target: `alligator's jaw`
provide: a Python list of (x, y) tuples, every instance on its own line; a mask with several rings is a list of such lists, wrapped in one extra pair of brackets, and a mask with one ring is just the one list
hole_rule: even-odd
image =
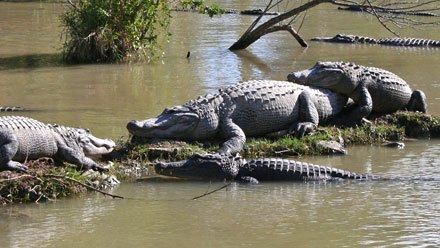
[[(169, 138), (173, 139), (185, 137), (187, 138), (189, 135), (195, 128), (198, 124), (200, 119), (198, 115), (187, 110), (179, 106), (177, 106), (172, 109), (166, 109), (162, 114), (157, 117), (139, 121), (135, 120), (128, 122), (127, 127), (129, 133), (135, 136), (145, 137), (150, 138)], [(175, 109), (179, 107), (184, 110), (179, 111)]]
[(310, 39), (313, 41), (331, 42), (344, 43), (352, 43), (356, 42), (356, 36), (352, 35), (340, 34), (338, 34), (332, 37), (317, 37)]
[(91, 141), (83, 146), (83, 150), (86, 156), (97, 156), (107, 154), (111, 152), (112, 152), (116, 145), (114, 141), (109, 139), (102, 139), (92, 136), (94, 135), (89, 134), (88, 139)]
[(214, 180), (233, 179), (237, 173), (234, 171), (232, 172), (224, 169), (221, 159), (217, 159), (216, 157), (211, 157), (207, 158), (197, 154), (192, 157), (186, 160), (176, 162), (162, 163), (156, 163), (155, 168), (156, 173), (161, 175), (178, 177), (185, 178), (189, 178), (203, 180)]
[(337, 63), (331, 62), (317, 62), (312, 68), (300, 71), (290, 73), (287, 77), (288, 81), (300, 84), (309, 86), (326, 88), (332, 90), (339, 89), (338, 93), (346, 93), (351, 92), (352, 88), (349, 83), (349, 89), (343, 89), (342, 92), (340, 88), (345, 85), (347, 79), (343, 70), (338, 67)]
[(98, 156), (106, 154), (112, 152), (116, 145), (114, 141), (110, 139), (101, 139), (94, 136), (88, 130), (82, 129), (78, 128), (80, 129), (75, 129), (76, 135), (78, 136), (79, 144), (83, 151), (86, 156)]
[(220, 171), (216, 171), (214, 168), (207, 166), (201, 166), (195, 162), (191, 159), (181, 161), (165, 163), (156, 163), (155, 168), (156, 173), (161, 175), (178, 177), (182, 178), (186, 178), (204, 180), (220, 179), (221, 175)]
[(299, 84), (306, 85), (307, 83), (308, 77), (312, 71), (313, 70), (306, 69), (308, 70), (304, 70), (290, 73), (289, 75), (288, 73), (287, 79), (288, 81), (293, 82)]
[(344, 43), (354, 43), (355, 41), (351, 37), (347, 36), (341, 36), (337, 35), (333, 37), (315, 37), (310, 40), (314, 41), (327, 42)]

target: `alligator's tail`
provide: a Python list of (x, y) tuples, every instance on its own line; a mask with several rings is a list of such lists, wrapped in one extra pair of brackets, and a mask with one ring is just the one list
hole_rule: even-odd
[(245, 164), (240, 167), (239, 177), (244, 176), (250, 176), (262, 181), (267, 180), (280, 180), (297, 181), (320, 180), (346, 179), (367, 180), (375, 180), (381, 178), (378, 176), (365, 174), (361, 174), (348, 171), (331, 167), (316, 165), (313, 164), (286, 159), (272, 158), (262, 158), (258, 159), (250, 160)]
[(336, 168), (312, 164), (293, 160), (276, 158), (262, 158), (246, 161), (248, 162), (240, 166), (238, 178), (245, 177), (253, 177), (260, 181), (330, 181), (348, 179), (348, 180), (375, 181), (440, 181), (440, 176), (436, 177), (430, 176), (383, 176), (367, 174), (362, 174)]
[(440, 47), (440, 40), (435, 40), (419, 38), (403, 38), (398, 37), (394, 38), (389, 38), (379, 39), (376, 43), (383, 45), (401, 46), (422, 47)]

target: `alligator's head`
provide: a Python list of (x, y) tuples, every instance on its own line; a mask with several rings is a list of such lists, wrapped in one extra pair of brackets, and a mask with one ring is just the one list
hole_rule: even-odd
[(189, 134), (192, 133), (199, 123), (200, 120), (199, 115), (187, 107), (181, 105), (170, 108), (166, 108), (158, 117), (145, 120), (141, 121), (133, 120), (127, 124), (127, 128), (130, 134), (137, 136), (151, 138), (155, 138), (188, 139)]
[(317, 37), (310, 39), (313, 41), (329, 42), (342, 43), (352, 43), (356, 42), (356, 36), (352, 35), (338, 34), (333, 37)]
[(213, 180), (234, 179), (238, 173), (239, 163), (243, 163), (244, 159), (239, 156), (231, 156), (216, 154), (208, 154), (204, 155), (196, 154), (186, 160), (176, 162), (164, 163), (157, 163), (155, 166), (155, 170), (157, 174), (185, 178), (189, 178), (203, 180)]
[(89, 129), (75, 128), (75, 134), (77, 143), (82, 149), (84, 153), (87, 157), (95, 157), (107, 154), (113, 151), (116, 145), (114, 141), (110, 139), (101, 139), (93, 136)]
[(287, 77), (288, 81), (293, 82), (299, 84), (318, 87), (325, 88), (332, 90), (338, 93), (346, 95), (350, 95), (357, 86), (356, 82), (351, 78), (356, 76), (356, 72), (359, 68), (359, 66), (350, 63), (338, 62), (317, 62), (312, 68), (301, 71), (294, 72), (290, 73)]
[(102, 139), (95, 137), (88, 129), (84, 129), (78, 128), (76, 130), (77, 140), (79, 145), (82, 149), (85, 155), (88, 156), (99, 156), (107, 154), (111, 152), (112, 152), (116, 145), (114, 141), (110, 139)]
[(85, 155), (95, 157), (107, 154), (113, 151), (116, 145), (114, 141), (110, 139), (101, 139), (94, 136), (88, 129), (78, 128), (73, 128), (61, 126), (56, 124), (52, 126), (57, 133), (59, 133), (64, 140), (67, 146), (75, 150), (82, 150)]

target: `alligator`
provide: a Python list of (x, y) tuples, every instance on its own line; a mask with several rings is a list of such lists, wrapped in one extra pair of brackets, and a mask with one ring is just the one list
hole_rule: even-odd
[[(259, 15), (257, 16), (264, 15), (277, 15), (281, 14), (278, 12), (274, 12), (266, 11), (266, 12), (262, 9), (258, 8), (260, 9), (249, 9), (245, 10), (231, 9), (222, 9), (220, 10), (221, 14), (231, 14), (250, 15)], [(175, 8), (171, 10), (173, 11), (180, 12), (200, 12), (200, 10), (196, 8)]]
[(355, 43), (370, 44), (374, 44), (392, 46), (417, 47), (440, 47), (440, 40), (436, 40), (420, 38), (402, 38), (398, 37), (392, 38), (387, 38), (377, 39), (364, 36), (350, 35), (342, 34), (338, 34), (333, 37), (316, 37), (311, 39), (312, 41), (316, 41), (336, 43)]
[(190, 159), (174, 162), (160, 162), (155, 164), (155, 172), (161, 175), (200, 180), (211, 180), (215, 181), (228, 180), (236, 180), (240, 182), (253, 183), (257, 183), (260, 181), (308, 181), (323, 180), (327, 181), (331, 180), (350, 179), (365, 180), (378, 179), (379, 177), (374, 175), (360, 174), (340, 169), (287, 159), (277, 158), (262, 158), (247, 160), (238, 155), (206, 154), (194, 154)]
[(21, 108), (23, 107), (9, 106), (0, 106), (0, 112), (5, 112), (20, 111), (24, 111), (27, 109)]
[(107, 170), (99, 165), (87, 156), (97, 156), (109, 153), (114, 149), (115, 144), (112, 140), (106, 139), (100, 139), (92, 135), (89, 130), (78, 128), (67, 127), (55, 124), (45, 124), (36, 120), (27, 117), (17, 116), (2, 116), (0, 119), (0, 171), (5, 170), (12, 170), (26, 172), (28, 168), (19, 162), (37, 159), (43, 157), (52, 157), (58, 163), (65, 161), (76, 165), (83, 170), (90, 169), (101, 171)]
[(335, 123), (348, 125), (357, 123), (365, 117), (369, 116), (372, 112), (379, 114), (391, 113), (400, 110), (419, 111), (425, 113), (427, 112), (427, 107), (425, 94), (421, 90), (412, 91), (408, 84), (401, 78), (395, 74), (379, 68), (363, 66), (345, 62), (317, 62), (312, 68), (305, 70), (290, 73), (287, 77), (289, 81), (299, 84), (325, 88), (346, 96), (351, 98), (357, 105), (335, 118)]
[(296, 137), (301, 137), (315, 128), (320, 122), (324, 122), (336, 115), (344, 108), (348, 98), (326, 89), (295, 84), (285, 81), (256, 80), (245, 82), (219, 90), (218, 94), (200, 97), (185, 104), (165, 109), (158, 117), (140, 121), (132, 120), (126, 126), (131, 135), (152, 138), (161, 138), (183, 140), (208, 140), (216, 138), (225, 138), (228, 140), (223, 143), (218, 152), (227, 154), (241, 151), (246, 140), (246, 136), (280, 136), (292, 131)]
[(391, 9), (376, 7), (368, 6), (364, 6), (359, 6), (339, 7), (338, 6), (338, 10), (342, 10), (359, 12), (378, 13), (382, 13), (396, 15), (409, 15), (416, 16), (435, 17), (439, 17), (440, 15), (436, 13), (427, 11), (416, 11), (418, 10), (412, 11), (408, 11), (396, 9)]

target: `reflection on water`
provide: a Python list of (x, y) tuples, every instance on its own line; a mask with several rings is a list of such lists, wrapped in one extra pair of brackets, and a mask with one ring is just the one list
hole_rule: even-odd
[(37, 54), (33, 55), (24, 55), (1, 58), (0, 56), (0, 70), (25, 69), (35, 69), (45, 67), (66, 66), (62, 62), (60, 54)]
[[(406, 246), (439, 246), (439, 183), (434, 181), (387, 181), (382, 182), (302, 183), (266, 183), (256, 186), (234, 184), (226, 189), (193, 202), (190, 199), (222, 184), (197, 182), (123, 184), (113, 192), (130, 198), (125, 200), (114, 200), (91, 194), (87, 197), (37, 205), (13, 206), (0, 209), (0, 245), (7, 247), (44, 247), (101, 246), (118, 247), (130, 245), (137, 247), (201, 247), (286, 247), (297, 246), (301, 247)], [(313, 43), (306, 49), (300, 47), (288, 33), (275, 33), (263, 38), (244, 51), (231, 52), (227, 49), (245, 30), (254, 17), (233, 15), (212, 18), (192, 13), (173, 13), (172, 36), (162, 63), (145, 64), (141, 63), (61, 66), (56, 55), (61, 45), (58, 15), (62, 10), (62, 4), (36, 2), (14, 3), (0, 2), (0, 94), (1, 105), (13, 105), (41, 111), (26, 112), (30, 116), (46, 122), (91, 128), (97, 136), (116, 138), (127, 134), (125, 126), (128, 120), (155, 116), (165, 107), (180, 104), (199, 95), (215, 91), (218, 87), (252, 79), (272, 79), (283, 80), (289, 72), (310, 67), (318, 60), (350, 61), (369, 66), (383, 67), (400, 75), (414, 88), (426, 91), (430, 113), (440, 116), (440, 83), (438, 73), (440, 49), (410, 49), (378, 46)], [(379, 147), (350, 147), (348, 156), (334, 157), (303, 157), (298, 159), (355, 171), (395, 176), (438, 175), (440, 171), (440, 144), (438, 140), (406, 143), (406, 149), (398, 150)], [(364, 15), (338, 11), (326, 6), (309, 12), (301, 33), (306, 39), (316, 36), (332, 36), (341, 32), (380, 37), (390, 36), (375, 24), (375, 20)], [(219, 1), (227, 8), (255, 8), (255, 1), (226, 1)], [(440, 39), (440, 32), (409, 30), (403, 35)], [(349, 19), (351, 25), (342, 25)], [(192, 57), (185, 58), (189, 50)]]
[[(123, 200), (116, 200), (92, 194), (84, 198), (68, 199), (53, 203), (36, 205), (15, 206), (1, 209), (4, 213), (0, 221), (0, 242), (11, 247), (45, 247), (100, 246), (119, 247), (129, 245), (135, 247), (168, 247), (172, 246), (187, 247), (292, 247), (314, 247), (393, 246), (440, 246), (438, 235), (440, 228), (439, 193), (440, 187), (439, 181), (396, 181), (363, 181), (288, 183), (263, 183), (253, 186), (234, 183), (226, 189), (196, 200), (190, 199), (220, 186), (224, 183), (192, 182), (144, 182), (123, 184), (112, 192), (127, 197)], [(375, 174), (410, 176), (415, 174), (424, 176), (438, 175), (440, 171), (438, 154), (440, 143), (434, 140), (428, 147), (425, 142), (414, 142), (407, 145), (408, 152), (395, 157), (395, 149), (382, 149), (379, 156), (387, 159), (370, 159), (369, 164)], [(376, 148), (356, 147), (350, 149), (349, 153), (370, 158), (376, 157)], [(348, 156), (331, 158), (326, 164), (338, 163), (341, 168), (358, 168)], [(357, 171), (367, 171), (366, 163)]]
[[(213, 18), (193, 13), (175, 12), (171, 28), (172, 38), (166, 46), (163, 62), (148, 64), (143, 63), (60, 66), (57, 56), (62, 43), (59, 36), (61, 29), (57, 15), (62, 11), (62, 4), (52, 3), (19, 3), (1, 2), (0, 7), (0, 86), (1, 104), (22, 106), (27, 108), (42, 110), (30, 116), (43, 121), (90, 128), (98, 134), (115, 138), (128, 135), (124, 125), (130, 120), (155, 116), (166, 107), (183, 103), (207, 92), (212, 93), (219, 87), (253, 79), (271, 79), (284, 80), (289, 72), (310, 67), (318, 60), (352, 61), (363, 65), (382, 67), (400, 75), (409, 82), (414, 89), (421, 89), (427, 94), (429, 111), (433, 114), (440, 115), (439, 101), (440, 81), (435, 72), (440, 61), (440, 49), (412, 49), (396, 47), (339, 44), (310, 42), (310, 48), (304, 49), (286, 32), (273, 33), (261, 39), (244, 51), (232, 52), (227, 49), (246, 29), (248, 24), (256, 17), (237, 15), (225, 15)], [(375, 21), (362, 15), (339, 11), (324, 6), (311, 12), (300, 33), (306, 38), (330, 35), (340, 32), (379, 37), (390, 36), (376, 25)], [(440, 33), (428, 29), (424, 31), (409, 31), (403, 35), (440, 39)], [(252, 1), (236, 3), (224, 1), (225, 7), (236, 8), (253, 6)], [(340, 25), (348, 18), (353, 21), (350, 26)], [(192, 52), (190, 58), (185, 58), (188, 51)]]

